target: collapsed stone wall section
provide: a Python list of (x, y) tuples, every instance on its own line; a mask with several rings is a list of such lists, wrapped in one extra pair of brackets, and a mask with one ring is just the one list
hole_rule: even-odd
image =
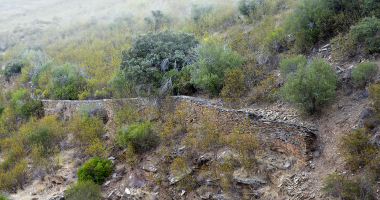
[[(259, 143), (261, 147), (286, 154), (295, 156), (299, 159), (306, 161), (312, 158), (312, 150), (313, 152), (317, 135), (315, 130), (299, 125), (285, 122), (278, 120), (272, 120), (264, 119), (260, 114), (251, 111), (228, 109), (220, 107), (215, 105), (209, 104), (204, 100), (186, 96), (177, 96), (172, 97), (176, 105), (185, 102), (188, 109), (187, 123), (192, 124), (198, 124), (204, 113), (211, 113), (220, 128), (225, 132), (231, 131), (235, 126), (240, 125), (249, 124), (249, 129), (256, 134)], [(141, 110), (146, 107), (151, 103), (148, 99), (140, 98), (132, 98), (128, 99), (119, 99), (89, 100), (76, 101), (66, 100), (42, 100), (42, 103), (45, 115), (58, 115), (62, 116), (64, 120), (69, 120), (81, 106), (93, 104), (97, 104), (105, 109), (109, 119), (113, 119), (116, 112), (127, 102), (131, 103)]]

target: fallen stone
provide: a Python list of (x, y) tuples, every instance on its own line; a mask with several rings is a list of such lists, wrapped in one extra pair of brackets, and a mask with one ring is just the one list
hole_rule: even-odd
[(108, 186), (110, 183), (110, 181), (108, 181), (104, 183), (104, 186)]
[(203, 164), (211, 160), (212, 160), (213, 156), (213, 154), (211, 153), (207, 153), (203, 155), (196, 159), (196, 163), (199, 164)]
[(48, 199), (49, 200), (64, 200), (65, 199), (63, 195), (64, 194), (60, 194), (56, 195)]
[(209, 192), (205, 193), (204, 195), (200, 196), (202, 200), (203, 199), (206, 200), (210, 199), (211, 193)]
[(241, 168), (239, 169), (234, 171), (233, 175), (233, 179), (237, 182), (243, 184), (249, 185), (253, 187), (254, 188), (258, 188), (262, 185), (265, 185), (266, 183), (266, 181), (253, 175), (247, 173), (244, 169), (245, 168)]
[(170, 182), (170, 184), (174, 184), (178, 182), (184, 178), (184, 177), (192, 172), (192, 169), (190, 168), (188, 168), (185, 172), (177, 175), (172, 175), (168, 177), (170, 178), (168, 178)]
[(156, 168), (151, 164), (146, 164), (148, 165), (143, 165), (142, 169), (146, 171), (156, 173), (157, 172), (157, 168)]

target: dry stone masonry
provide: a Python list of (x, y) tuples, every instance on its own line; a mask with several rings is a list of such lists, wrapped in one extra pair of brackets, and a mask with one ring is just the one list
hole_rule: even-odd
[[(192, 124), (197, 124), (204, 113), (211, 113), (216, 120), (219, 127), (224, 131), (230, 131), (237, 125), (249, 124), (249, 129), (256, 134), (261, 147), (289, 155), (293, 155), (301, 160), (306, 161), (312, 158), (312, 153), (317, 135), (316, 130), (303, 126), (282, 121), (287, 117), (269, 117), (265, 116), (258, 110), (249, 109), (241, 110), (228, 109), (209, 104), (204, 100), (186, 96), (173, 96), (175, 104), (184, 103), (189, 110), (187, 118), (187, 123)], [(42, 100), (43, 107), (45, 115), (60, 115), (67, 121), (75, 112), (81, 106), (93, 104), (103, 107), (106, 111), (109, 119), (113, 119), (115, 112), (127, 102), (132, 103), (141, 109), (149, 105), (149, 100), (141, 98), (133, 98), (129, 99), (121, 99), (115, 100), (111, 99), (74, 101), (66, 100)], [(271, 113), (269, 111), (265, 113)]]

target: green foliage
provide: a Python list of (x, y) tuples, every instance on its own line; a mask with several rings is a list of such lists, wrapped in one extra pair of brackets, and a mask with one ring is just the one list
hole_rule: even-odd
[(378, 66), (376, 62), (364, 62), (366, 63), (362, 63), (358, 64), (358, 66), (352, 70), (352, 77), (355, 83), (359, 85), (365, 85), (371, 82), (373, 79), (377, 74), (378, 70)]
[(334, 35), (340, 32), (345, 32), (349, 26), (353, 24), (359, 19), (360, 9), (360, 1), (344, 0), (302, 0), (295, 4), (294, 11), (286, 17), (285, 24), (286, 30), (294, 35), (295, 39), (296, 39), (295, 44), (299, 51), (308, 51), (310, 47), (316, 43), (321, 39), (325, 39)]
[(363, 17), (368, 16), (375, 16), (379, 18), (380, 16), (380, 4), (379, 0), (364, 0), (361, 5), (362, 15)]
[(352, 35), (350, 34), (343, 36), (343, 34), (339, 33), (338, 35), (331, 40), (332, 48), (331, 56), (334, 61), (336, 62), (340, 61), (346, 57), (349, 56), (354, 56), (356, 51), (356, 42)]
[(281, 73), (281, 76), (285, 78), (290, 74), (291, 74), (297, 71), (298, 69), (303, 68), (308, 64), (308, 59), (303, 55), (301, 54), (297, 56), (292, 56), (281, 61), (279, 65), (280, 65), (279, 69)]
[(108, 159), (102, 159), (99, 157), (92, 157), (92, 158), (85, 162), (77, 171), (78, 182), (89, 181), (93, 181), (98, 184), (101, 185), (106, 177), (110, 175), (113, 169), (113, 163)]
[(191, 81), (190, 71), (188, 66), (184, 67), (179, 71), (177, 69), (173, 69), (164, 74), (162, 78), (163, 82), (167, 84), (171, 84), (173, 94), (178, 95), (189, 95), (195, 92), (197, 90), (196, 89)]
[(106, 149), (105, 145), (101, 142), (101, 138), (105, 131), (102, 119), (100, 119), (97, 117), (91, 117), (85, 116), (75, 115), (71, 121), (71, 129), (73, 133), (73, 143), (79, 146), (82, 151), (89, 155), (96, 156), (100, 156), (106, 153)]
[(163, 14), (160, 10), (155, 10), (157, 11), (151, 11), (152, 17), (145, 17), (144, 20), (148, 25), (149, 26), (151, 26), (154, 32), (156, 32), (161, 29), (165, 27), (165, 25), (169, 25), (171, 21), (171, 18), (168, 16)]
[(2, 113), (5, 109), (5, 107), (0, 106), (0, 117)]
[(351, 26), (350, 34), (357, 40), (360, 42), (364, 42), (367, 51), (374, 53), (379, 53), (380, 51), (380, 38), (377, 34), (380, 29), (380, 19), (379, 19), (374, 16), (370, 17), (366, 17), (360, 22), (354, 26)]
[(377, 152), (377, 147), (372, 143), (370, 138), (367, 132), (366, 128), (359, 128), (351, 132), (346, 135), (342, 136), (341, 141), (339, 145), (340, 150), (344, 153), (346, 162), (348, 163), (351, 168), (356, 169), (361, 166), (365, 166), (371, 163)]
[(366, 17), (360, 22), (356, 25), (355, 26), (351, 26), (350, 34), (356, 39), (361, 41), (365, 41), (368, 37), (372, 37), (373, 36), (377, 33), (380, 28), (380, 21), (378, 18), (374, 17)]
[(91, 181), (78, 181), (78, 182), (69, 186), (69, 188), (64, 191), (64, 196), (66, 200), (79, 200), (77, 199), (86, 200), (100, 200), (102, 196), (101, 195), (101, 186), (98, 185)]
[(321, 58), (317, 58), (308, 65), (306, 67), (300, 68), (293, 74), (288, 74), (287, 81), (283, 87), (280, 92), (285, 101), (291, 102), (303, 109), (309, 114), (313, 114), (317, 108), (325, 103), (329, 100), (334, 96), (337, 80), (335, 73), (333, 69), (329, 64), (325, 62)]
[(221, 92), (221, 96), (225, 104), (235, 107), (235, 106), (239, 106), (241, 104), (240, 99), (243, 95), (245, 90), (244, 83), (244, 77), (245, 75), (243, 71), (239, 68), (227, 68), (224, 73), (224, 86)]
[(119, 129), (117, 133), (116, 139), (118, 140), (120, 146), (124, 148), (126, 148), (129, 143), (131, 144), (136, 152), (141, 152), (149, 150), (157, 145), (159, 141), (159, 137), (152, 132), (151, 126), (154, 124), (149, 121), (145, 121), (145, 122), (138, 124), (140, 123), (133, 124), (125, 128)]
[(25, 90), (20, 88), (19, 90), (12, 94), (11, 105), (11, 107), (15, 110), (18, 115), (24, 119), (28, 118), (32, 115), (37, 115), (35, 116), (41, 117), (43, 112), (42, 109), (42, 102), (40, 101), (35, 100), (31, 97), (30, 93)]
[(10, 200), (3, 194), (1, 195), (0, 196), (0, 200)]
[(44, 88), (42, 84), (43, 84), (42, 79), (43, 74), (47, 72), (45, 71), (49, 71), (54, 67), (54, 63), (51, 61), (47, 61), (45, 64), (37, 66), (34, 70), (33, 74), (31, 78), (32, 83), (35, 87), (40, 88)]
[(369, 98), (372, 102), (372, 107), (375, 109), (376, 113), (376, 118), (379, 119), (380, 119), (380, 85), (378, 84), (370, 84), (369, 87)]
[(207, 15), (212, 11), (213, 7), (212, 5), (204, 5), (196, 4), (192, 4), (190, 16), (193, 20), (197, 22), (201, 17)]
[(78, 70), (76, 66), (67, 63), (61, 66), (53, 67), (51, 70), (51, 80), (49, 89), (51, 93), (51, 97), (54, 99), (69, 100), (74, 100), (78, 99), (78, 95), (83, 91), (86, 84), (85, 79), (81, 71)]
[(248, 16), (252, 15), (254, 12), (256, 8), (256, 1), (254, 0), (239, 0), (238, 5), (239, 12), (243, 15)]
[(244, 61), (244, 57), (242, 57), (235, 52), (226, 45), (222, 45), (216, 42), (210, 40), (205, 42), (202, 46), (197, 47), (195, 50), (198, 55), (195, 63), (190, 66), (191, 81), (198, 87), (207, 91), (211, 95), (218, 95), (221, 91), (223, 87), (224, 72), (227, 68), (231, 68), (240, 67)]
[(341, 175), (336, 173), (332, 173), (334, 174), (329, 174), (324, 178), (323, 183), (322, 191), (329, 195), (343, 199), (354, 200), (358, 199), (365, 200), (369, 200), (374, 198), (374, 178), (367, 174), (368, 177), (359, 178), (355, 180), (350, 180)]
[(20, 73), (23, 66), (23, 65), (20, 61), (14, 60), (15, 61), (8, 62), (5, 67), (4, 72), (4, 74), (6, 78), (6, 80), (10, 80), (9, 79), (13, 74)]
[(198, 44), (193, 35), (181, 32), (177, 33), (167, 30), (155, 34), (151, 32), (147, 34), (140, 35), (133, 39), (132, 43), (130, 48), (122, 52), (122, 60), (120, 64), (120, 69), (124, 71), (126, 80), (136, 85), (145, 84), (151, 84), (159, 86), (159, 81), (156, 74), (160, 74), (175, 68), (180, 69), (185, 66), (190, 62), (189, 56), (192, 55), (191, 48)]

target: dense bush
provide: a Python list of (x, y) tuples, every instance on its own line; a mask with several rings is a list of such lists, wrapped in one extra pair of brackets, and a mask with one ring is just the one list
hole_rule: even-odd
[(374, 17), (367, 17), (365, 18), (359, 23), (354, 26), (351, 26), (350, 34), (357, 40), (360, 42), (364, 42), (366, 49), (369, 53), (379, 53), (380, 51), (380, 38), (377, 34), (380, 29), (380, 19), (377, 18), (373, 16)]
[(31, 97), (30, 93), (25, 90), (20, 88), (19, 90), (12, 94), (12, 99), (9, 101), (11, 102), (11, 106), (21, 118), (27, 119), (28, 118), (32, 115), (36, 115), (37, 117), (41, 117), (43, 113), (42, 108), (42, 102), (36, 100)]
[(339, 33), (338, 35), (334, 37), (331, 41), (332, 46), (331, 44), (332, 49), (331, 54), (331, 58), (336, 62), (340, 61), (346, 57), (349, 56), (354, 56), (356, 51), (356, 47), (357, 42), (355, 40), (352, 35), (348, 34), (344, 36), (343, 34)]
[(366, 128), (360, 128), (351, 132), (346, 135), (342, 136), (339, 146), (340, 149), (345, 156), (345, 159), (347, 163), (351, 168), (356, 169), (361, 166), (365, 166), (371, 163), (377, 152), (377, 147), (372, 143), (369, 135), (367, 132)]
[(2, 113), (5, 109), (5, 107), (0, 106), (0, 117)]
[(350, 180), (346, 178), (342, 175), (336, 173), (332, 173), (334, 174), (329, 174), (324, 178), (323, 183), (322, 191), (329, 195), (343, 199), (353, 200), (360, 199), (362, 200), (373, 199), (374, 191), (374, 181), (373, 177), (367, 177), (359, 178), (355, 180)]
[(85, 162), (77, 171), (78, 182), (89, 181), (93, 181), (98, 184), (102, 184), (105, 178), (110, 175), (113, 169), (113, 163), (108, 159), (102, 159), (99, 157), (92, 157), (92, 158)]
[(76, 66), (67, 63), (61, 66), (53, 67), (51, 70), (51, 80), (49, 90), (53, 99), (68, 100), (74, 100), (78, 99), (78, 95), (83, 91), (86, 84), (86, 82), (82, 72), (78, 70)]
[(15, 61), (8, 62), (5, 67), (4, 72), (4, 74), (6, 78), (6, 80), (10, 80), (9, 79), (13, 74), (20, 73), (23, 66), (23, 64), (19, 61), (15, 60)]
[(252, 15), (256, 8), (256, 1), (254, 0), (239, 0), (238, 5), (239, 12), (243, 15), (248, 16)]
[(365, 85), (371, 82), (373, 79), (377, 74), (378, 70), (378, 66), (376, 62), (365, 62), (367, 63), (362, 63), (358, 64), (358, 66), (352, 70), (352, 77), (355, 83), (359, 85)]
[(124, 71), (126, 80), (136, 85), (145, 84), (152, 84), (159, 87), (159, 82), (160, 74), (175, 68), (180, 69), (185, 66), (190, 62), (190, 56), (193, 54), (191, 48), (195, 47), (198, 43), (194, 36), (183, 32), (175, 33), (166, 29), (165, 31), (161, 32), (155, 34), (151, 32), (147, 34), (140, 35), (133, 39), (132, 43), (130, 48), (122, 52), (122, 60), (120, 64), (120, 69)]
[(196, 48), (195, 50), (198, 56), (195, 63), (190, 66), (191, 81), (198, 87), (202, 89), (207, 91), (211, 95), (218, 95), (221, 91), (223, 87), (224, 71), (228, 68), (233, 68), (241, 66), (245, 59), (239, 55), (227, 46), (218, 43), (210, 40), (207, 40), (203, 45)]
[(192, 4), (190, 16), (193, 20), (197, 22), (201, 17), (206, 15), (210, 13), (212, 11), (213, 7), (212, 5), (204, 5), (196, 4)]
[(372, 102), (372, 106), (375, 110), (376, 112), (376, 116), (374, 116), (378, 119), (380, 119), (380, 85), (378, 84), (370, 84), (369, 87), (369, 91), (368, 89), (369, 94), (369, 98)]
[(285, 100), (293, 103), (306, 111), (307, 113), (312, 114), (316, 111), (317, 108), (325, 103), (334, 96), (337, 82), (337, 79), (333, 68), (321, 58), (317, 58), (308, 65), (306, 67), (300, 68), (293, 74), (289, 74), (286, 82), (280, 93)]
[(116, 137), (121, 147), (126, 148), (128, 144), (132, 145), (136, 152), (140, 152), (148, 150), (152, 148), (158, 144), (159, 140), (158, 136), (154, 134), (151, 128), (153, 124), (149, 121), (145, 121), (145, 122), (139, 124), (139, 123), (131, 125), (125, 128), (123, 128), (117, 131), (117, 135)]
[(286, 58), (280, 62), (280, 66), (279, 69), (281, 73), (281, 76), (285, 78), (289, 75), (287, 74), (291, 74), (295, 72), (300, 68), (304, 68), (308, 63), (308, 59), (303, 55), (300, 54), (300, 55), (288, 58)]
[(95, 117), (89, 117), (85, 116), (75, 115), (71, 121), (71, 129), (73, 133), (73, 144), (78, 145), (83, 152), (89, 155), (96, 156), (100, 156), (106, 153), (106, 148), (101, 139), (105, 131), (102, 119)]
[(1, 195), (0, 196), (0, 200), (10, 200), (3, 194)]
[(244, 73), (240, 68), (236, 68), (230, 69), (232, 68), (227, 68), (225, 71), (224, 79), (223, 81), (224, 85), (222, 90), (221, 92), (221, 96), (225, 104), (233, 107), (238, 106), (241, 104), (240, 99), (243, 95), (245, 90), (244, 83)]
[(100, 200), (102, 196), (101, 195), (101, 186), (98, 185), (91, 181), (80, 181), (76, 183), (69, 186), (64, 192), (64, 196), (66, 200), (79, 200), (77, 199), (86, 200)]
[(295, 46), (301, 51), (308, 51), (310, 47), (316, 43), (321, 39), (325, 39), (334, 35), (340, 32), (346, 32), (348, 27), (356, 22), (360, 17), (360, 1), (342, 0), (301, 0), (295, 4), (294, 12), (288, 15), (285, 22), (286, 30), (294, 35), (296, 39)]
[(103, 120), (103, 122), (107, 122), (108, 118), (107, 111), (101, 106), (97, 104), (93, 103), (91, 104), (84, 105), (78, 108), (77, 114), (83, 118), (88, 118), (95, 117), (99, 119)]

